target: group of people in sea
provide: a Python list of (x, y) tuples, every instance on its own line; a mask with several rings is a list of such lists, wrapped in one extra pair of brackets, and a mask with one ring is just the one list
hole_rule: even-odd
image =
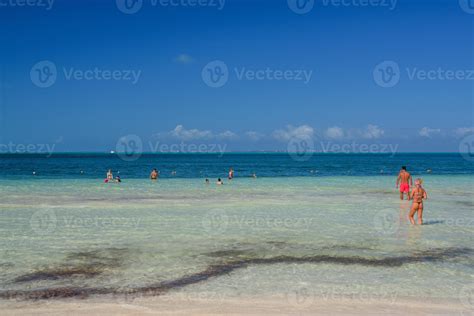
[[(417, 212), (417, 225), (423, 225), (423, 216), (424, 206), (423, 202), (427, 197), (427, 191), (422, 187), (423, 181), (421, 178), (417, 178), (414, 182), (411, 175), (407, 170), (407, 166), (402, 166), (396, 181), (396, 188), (399, 189), (400, 195), (400, 199), (404, 200), (405, 195), (408, 201), (412, 200), (412, 206), (408, 217), (411, 224), (415, 224), (414, 216)], [(109, 183), (120, 183), (122, 181), (119, 175), (114, 178), (111, 168), (109, 169), (104, 182)], [(151, 171), (149, 178), (155, 182), (159, 177), (159, 172), (156, 168)], [(231, 166), (228, 173), (228, 180), (231, 181), (234, 177), (234, 170)], [(224, 181), (219, 177), (216, 182), (217, 185), (223, 185)], [(210, 185), (210, 180), (206, 178), (205, 183)], [(251, 177), (256, 178), (256, 174), (254, 172)], [(176, 175), (176, 171), (172, 171), (172, 175)], [(414, 183), (415, 187), (411, 190)]]
[(109, 169), (107, 173), (106, 178), (104, 181), (106, 183), (111, 183), (113, 182), (118, 183), (122, 182), (121, 177), (118, 175), (114, 178), (113, 174), (111, 169)]
[[(113, 174), (111, 169), (109, 169), (107, 173), (106, 178), (104, 181), (106, 183), (118, 183), (122, 182), (120, 176), (117, 176), (114, 178)], [(151, 180), (158, 180), (160, 174), (158, 170), (155, 168), (151, 171), (150, 176), (149, 176)], [(229, 181), (233, 179), (234, 177), (234, 169), (231, 167), (229, 170), (228, 175), (228, 179)], [(217, 185), (223, 185), (224, 183), (222, 179), (218, 178), (216, 182)], [(206, 178), (205, 182), (206, 184), (210, 184), (210, 182), (208, 178)], [(176, 175), (176, 171), (172, 171), (171, 175)], [(256, 178), (256, 174), (254, 172), (251, 177)]]
[(414, 182), (416, 187), (410, 191), (410, 187), (413, 186), (413, 180), (411, 174), (407, 170), (406, 166), (402, 166), (396, 181), (396, 187), (400, 192), (400, 199), (403, 200), (405, 195), (406, 195), (408, 201), (412, 200), (412, 206), (408, 217), (412, 225), (416, 224), (415, 223), (414, 215), (417, 213), (417, 224), (422, 225), (423, 223), (423, 212), (424, 208), (423, 201), (428, 198), (426, 190), (422, 187), (423, 181), (421, 178), (417, 178)]

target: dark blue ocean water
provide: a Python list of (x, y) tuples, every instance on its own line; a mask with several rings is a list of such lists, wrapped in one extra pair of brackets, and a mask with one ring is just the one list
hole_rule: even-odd
[(229, 167), (234, 168), (236, 177), (248, 177), (255, 173), (259, 177), (323, 176), (333, 176), (390, 175), (396, 174), (402, 165), (406, 165), (414, 174), (426, 174), (430, 169), (432, 174), (445, 175), (459, 175), (474, 174), (474, 163), (463, 158), (460, 154), (406, 153), (393, 155), (388, 154), (314, 154), (305, 161), (299, 161), (284, 153), (250, 153), (240, 154), (236, 153), (218, 154), (145, 154), (133, 161), (126, 161), (114, 154), (76, 154), (33, 155), (16, 154), (0, 155), (0, 178), (6, 179), (31, 178), (33, 173), (40, 178), (104, 178), (108, 168), (112, 169), (115, 173), (119, 172), (122, 178), (142, 178), (147, 177), (153, 168), (157, 168), (162, 178), (206, 178), (226, 177)]

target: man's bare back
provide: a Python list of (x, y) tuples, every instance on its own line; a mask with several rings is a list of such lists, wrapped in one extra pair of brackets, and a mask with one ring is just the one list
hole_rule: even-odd
[(396, 185), (397, 188), (400, 187), (400, 199), (403, 200), (403, 197), (405, 193), (407, 195), (407, 199), (410, 200), (410, 186), (414, 185), (413, 184), (413, 181), (410, 173), (406, 171), (406, 167), (404, 166), (403, 166), (397, 178)]

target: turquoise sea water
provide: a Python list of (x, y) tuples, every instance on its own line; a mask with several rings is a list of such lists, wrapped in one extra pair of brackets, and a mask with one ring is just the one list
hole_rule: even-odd
[[(472, 165), (456, 155), (405, 156), (408, 165), (413, 161), (414, 176), (422, 176), (429, 198), (425, 205), (425, 226), (410, 226), (406, 217), (411, 204), (399, 200), (395, 185), (395, 175), (402, 158), (336, 156), (303, 163), (284, 159), (280, 164), (264, 155), (256, 155), (251, 169), (246, 155), (241, 165), (238, 157), (228, 157), (237, 173), (234, 180), (222, 186), (215, 185), (214, 178), (208, 186), (198, 174), (179, 175), (187, 170), (205, 170), (214, 177), (225, 177), (227, 161), (215, 160), (205, 157), (194, 165), (188, 160), (160, 170), (178, 170), (175, 178), (168, 173), (155, 183), (145, 178), (149, 170), (137, 171), (155, 164), (160, 167), (161, 161), (137, 161), (119, 165), (124, 182), (117, 184), (104, 184), (101, 175), (74, 176), (72, 171), (107, 165), (100, 157), (77, 159), (64, 157), (46, 160), (25, 157), (4, 159), (0, 180), (0, 288), (4, 298), (33, 297), (42, 291), (49, 298), (52, 289), (89, 292), (104, 296), (131, 292), (137, 296), (151, 288), (158, 292), (185, 293), (189, 298), (205, 294), (209, 299), (220, 297), (280, 295), (296, 306), (307, 303), (297, 297), (302, 294), (324, 297), (355, 297), (381, 299), (395, 299), (403, 297), (450, 298), (466, 302), (462, 298), (474, 281), (473, 232), (474, 185)], [(25, 165), (38, 171), (38, 176), (26, 176)], [(247, 175), (255, 171), (259, 176), (256, 180)], [(60, 177), (61, 165), (67, 176)], [(367, 176), (359, 174), (366, 169)]]

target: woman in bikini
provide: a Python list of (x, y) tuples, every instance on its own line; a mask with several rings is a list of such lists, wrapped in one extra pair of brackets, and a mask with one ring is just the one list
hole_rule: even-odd
[(411, 210), (409, 214), (409, 218), (410, 222), (414, 225), (415, 224), (414, 215), (417, 211), (418, 222), (419, 226), (423, 224), (422, 215), (423, 217), (423, 207), (424, 209), (423, 200), (428, 198), (427, 197), (427, 192), (423, 189), (422, 184), (422, 180), (418, 178), (415, 182), (415, 188), (411, 193), (411, 198), (413, 202)]

